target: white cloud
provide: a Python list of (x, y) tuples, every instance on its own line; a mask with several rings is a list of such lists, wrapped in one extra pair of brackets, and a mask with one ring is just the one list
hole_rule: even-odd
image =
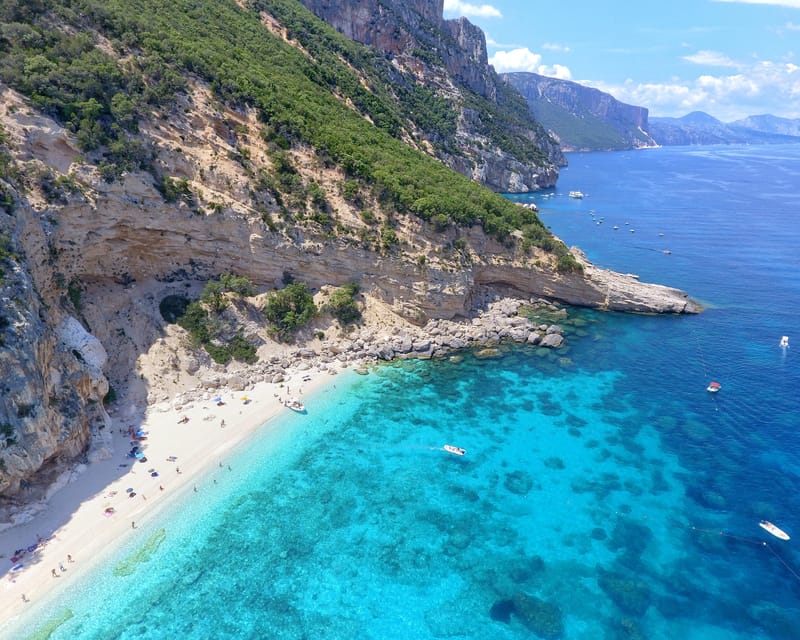
[(800, 0), (714, 0), (712, 1), (719, 2), (751, 4), (768, 5), (800, 9)]
[(648, 107), (652, 115), (682, 116), (693, 110), (702, 110), (724, 121), (728, 121), (755, 114), (768, 113), (794, 118), (800, 117), (800, 66), (791, 63), (764, 61), (758, 61), (747, 65), (738, 65), (736, 73), (728, 75), (701, 75), (691, 80), (675, 79), (662, 83), (636, 83), (630, 80), (618, 85), (587, 81), (580, 82), (607, 92), (623, 102)]
[(444, 12), (450, 14), (454, 14), (467, 17), (494, 18), (498, 18), (502, 17), (502, 13), (498, 9), (491, 5), (486, 4), (480, 5), (476, 5), (458, 0), (444, 0)]
[(568, 80), (573, 79), (569, 68), (561, 64), (546, 65), (542, 64), (542, 55), (532, 52), (527, 48), (518, 48), (510, 51), (498, 51), (488, 60), (498, 73), (514, 72), (518, 71), (538, 73), (538, 74)]
[(510, 51), (498, 51), (489, 59), (489, 63), (493, 65), (495, 69), (498, 73), (517, 71), (523, 71), (534, 72), (540, 66), (542, 58), (541, 55), (533, 53), (527, 48), (518, 48)]
[(542, 49), (551, 51), (560, 52), (570, 52), (570, 48), (567, 46), (554, 43), (542, 43)]
[(738, 67), (739, 65), (731, 59), (724, 55), (718, 52), (706, 50), (701, 50), (694, 54), (682, 57), (685, 60), (697, 64), (712, 66), (727, 67)]
[(790, 22), (785, 25), (785, 29), (787, 30), (794, 31), (800, 31), (800, 24), (795, 24), (791, 22)]
[(544, 76), (553, 77), (564, 80), (572, 80), (572, 75), (570, 69), (564, 65), (555, 64), (551, 66), (543, 65), (539, 67), (536, 72)]

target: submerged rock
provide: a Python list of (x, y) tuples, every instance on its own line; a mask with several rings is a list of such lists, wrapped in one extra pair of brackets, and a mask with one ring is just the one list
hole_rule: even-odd
[(499, 600), (494, 603), (490, 609), (490, 617), (494, 620), (506, 623), (510, 623), (512, 613), (514, 612), (514, 604), (512, 600), (505, 599), (503, 600)]
[(515, 471), (506, 475), (504, 485), (507, 490), (517, 495), (526, 495), (533, 487), (533, 480), (531, 475), (524, 471)]
[(624, 613), (640, 617), (644, 615), (650, 605), (651, 595), (647, 585), (642, 581), (632, 576), (616, 571), (606, 570), (598, 566), (598, 585), (619, 608)]
[(547, 640), (561, 638), (564, 632), (563, 617), (560, 608), (556, 605), (520, 591), (511, 598), (514, 607), (513, 612), (524, 626), (540, 637)]

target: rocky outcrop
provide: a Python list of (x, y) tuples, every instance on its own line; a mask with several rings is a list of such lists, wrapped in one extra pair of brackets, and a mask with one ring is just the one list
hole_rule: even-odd
[[(558, 167), (566, 164), (561, 148), (532, 118), (527, 122), (503, 125), (518, 130), (517, 134), (530, 140), (541, 150), (541, 159), (534, 161), (517, 157), (515, 153), (487, 137), (486, 114), (465, 106), (466, 94), (471, 92), (480, 96), (501, 113), (506, 101), (497, 75), (489, 64), (484, 32), (464, 18), (443, 20), (443, 0), (401, 0), (389, 3), (384, 0), (358, 0), (351, 2), (324, 0), (301, 0), (304, 5), (347, 37), (386, 53), (399, 68), (414, 76), (414, 81), (429, 87), (440, 95), (448, 97), (459, 112), (457, 139), (458, 153), (453, 153), (440, 146), (434, 153), (449, 167), (498, 192), (521, 193), (554, 186), (558, 176)], [(429, 52), (420, 58), (419, 51)]]
[[(168, 380), (142, 381), (136, 373), (137, 359), (150, 350), (169, 353), (170, 330), (147, 310), (136, 283), (156, 281), (195, 295), (204, 281), (226, 272), (250, 278), (262, 293), (278, 286), (288, 272), (315, 290), (356, 281), (363, 292), (418, 329), (412, 334), (366, 335), (336, 355), (357, 354), (359, 358), (432, 357), (468, 345), (489, 345), (508, 339), (558, 349), (564, 336), (547, 326), (532, 325), (513, 310), (488, 316), (491, 327), (470, 321), (498, 295), (556, 299), (580, 305), (630, 311), (683, 313), (697, 310), (683, 292), (648, 285), (586, 265), (586, 275), (557, 273), (553, 268), (555, 257), (540, 250), (526, 256), (487, 236), (480, 227), (437, 232), (417, 218), (399, 216), (393, 222), (398, 239), (390, 249), (364, 240), (376, 231), (360, 214), (364, 208), (380, 209), (374, 201), (355, 207), (337, 195), (344, 174), (319, 162), (311, 150), (292, 150), (297, 181), (313, 180), (330, 198), (338, 233), (302, 219), (276, 224), (265, 201), (257, 211), (249, 198), (247, 170), (235, 159), (238, 143), (245, 138), (251, 162), (270, 169), (256, 115), (245, 111), (220, 113), (205, 88), (196, 86), (182, 108), (156, 126), (142, 121), (140, 134), (160, 143), (157, 163), (165, 174), (184, 181), (201, 206), (165, 202), (148, 173), (128, 173), (119, 181), (108, 183), (80, 153), (64, 128), (30, 108), (20, 96), (0, 87), (0, 101), (10, 152), (20, 171), (31, 176), (26, 192), (14, 193), (14, 215), (0, 210), (2, 257), (0, 344), (0, 494), (25, 496), (25, 483), (65, 470), (59, 462), (104, 455), (101, 446), (90, 449), (91, 443), (102, 440), (102, 398), (109, 389), (110, 362), (116, 370), (115, 384), (151, 386), (164, 395)], [(68, 195), (49, 200), (35, 176), (65, 176), (76, 188)], [(198, 372), (199, 362), (181, 364), (170, 356), (170, 378)], [(81, 292), (105, 289), (111, 293), (81, 299)], [(441, 324), (466, 319), (466, 325)]]
[[(15, 263), (12, 270), (5, 270), (5, 276), (0, 283), (2, 294), (2, 322), (0, 326), (0, 379), (3, 383), (0, 398), (0, 495), (18, 493), (24, 480), (38, 473), (40, 478), (55, 477), (59, 470), (57, 463), (60, 459), (73, 460), (84, 451), (88, 443), (92, 420), (100, 417), (100, 402), (109, 388), (102, 370), (102, 346), (83, 329), (65, 332), (78, 339), (62, 340), (56, 327), (74, 327), (74, 319), (65, 318), (58, 308), (42, 303), (30, 274), (23, 263)], [(14, 229), (8, 216), (0, 213), (3, 231)], [(20, 247), (17, 235), (9, 234), (15, 246)]]
[(407, 54), (418, 43), (435, 49), (449, 74), (458, 79), (471, 90), (492, 100), (495, 96), (494, 78), (488, 62), (484, 33), (464, 18), (443, 20), (443, 0), (397, 0), (390, 2), (379, 0), (332, 1), (328, 0), (301, 0), (305, 6), (348, 38), (396, 56)]
[(501, 78), (515, 87), (527, 101), (531, 111), (542, 124), (556, 136), (565, 150), (606, 150), (639, 148), (657, 145), (649, 133), (648, 112), (646, 108), (622, 103), (609, 94), (574, 82), (525, 72), (501, 74)]

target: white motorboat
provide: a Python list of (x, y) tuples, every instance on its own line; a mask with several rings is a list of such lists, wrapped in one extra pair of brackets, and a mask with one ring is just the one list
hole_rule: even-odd
[(447, 444), (443, 446), (444, 450), (459, 456), (463, 456), (466, 452), (466, 450), (462, 448)]
[(766, 530), (772, 535), (782, 540), (790, 541), (790, 536), (781, 529), (772, 523), (765, 520), (759, 521), (759, 526)]
[(292, 397), (284, 400), (282, 400), (282, 404), (286, 407), (292, 410), (303, 414), (306, 410), (304, 405), (296, 398)]

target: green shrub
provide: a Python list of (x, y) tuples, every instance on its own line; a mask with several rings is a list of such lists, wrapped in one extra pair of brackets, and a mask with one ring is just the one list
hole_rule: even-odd
[(233, 274), (222, 274), (220, 277), (220, 282), (222, 289), (226, 292), (231, 292), (243, 297), (248, 297), (254, 295), (255, 287), (254, 282), (245, 276), (237, 276)]
[(452, 243), (453, 248), (459, 251), (465, 251), (468, 245), (467, 239), (463, 237), (459, 237), (454, 239)]
[(250, 364), (257, 362), (258, 358), (256, 352), (256, 347), (244, 338), (244, 337), (241, 333), (237, 333), (231, 340), (228, 345), (229, 350), (232, 358), (238, 361)]
[(387, 223), (385, 223), (381, 228), (381, 246), (386, 250), (388, 250), (395, 246), (399, 243), (399, 239), (395, 230)]
[(582, 273), (584, 269), (583, 265), (576, 260), (572, 254), (566, 253), (558, 258), (556, 267), (559, 272), (571, 272)]
[(67, 290), (68, 296), (73, 306), (77, 310), (81, 310), (81, 292), (82, 292), (80, 284), (77, 280), (74, 279), (70, 281)]
[(232, 358), (229, 346), (216, 344), (211, 342), (204, 343), (203, 347), (215, 363), (223, 365), (227, 364)]
[(180, 200), (191, 206), (195, 205), (195, 199), (186, 178), (174, 179), (168, 176), (161, 176), (161, 178), (155, 182), (155, 188), (159, 191), (166, 202), (172, 203)]
[(331, 295), (323, 310), (330, 313), (344, 326), (354, 323), (361, 319), (361, 312), (359, 307), (355, 300), (355, 296), (360, 289), (356, 283), (349, 283), (341, 287), (336, 289)]
[(291, 283), (281, 290), (271, 292), (268, 296), (263, 312), (271, 325), (273, 333), (281, 339), (287, 339), (292, 333), (312, 319), (316, 315), (317, 310), (313, 300), (313, 296), (309, 293), (305, 283)]
[(224, 287), (221, 282), (212, 280), (207, 282), (200, 297), (200, 301), (207, 305), (214, 313), (219, 313), (228, 307), (228, 302), (224, 295), (225, 291)]
[(177, 320), (177, 324), (183, 328), (189, 333), (193, 343), (196, 346), (200, 346), (210, 341), (212, 336), (210, 326), (210, 320), (207, 312), (199, 302), (192, 302), (187, 306), (184, 314)]

